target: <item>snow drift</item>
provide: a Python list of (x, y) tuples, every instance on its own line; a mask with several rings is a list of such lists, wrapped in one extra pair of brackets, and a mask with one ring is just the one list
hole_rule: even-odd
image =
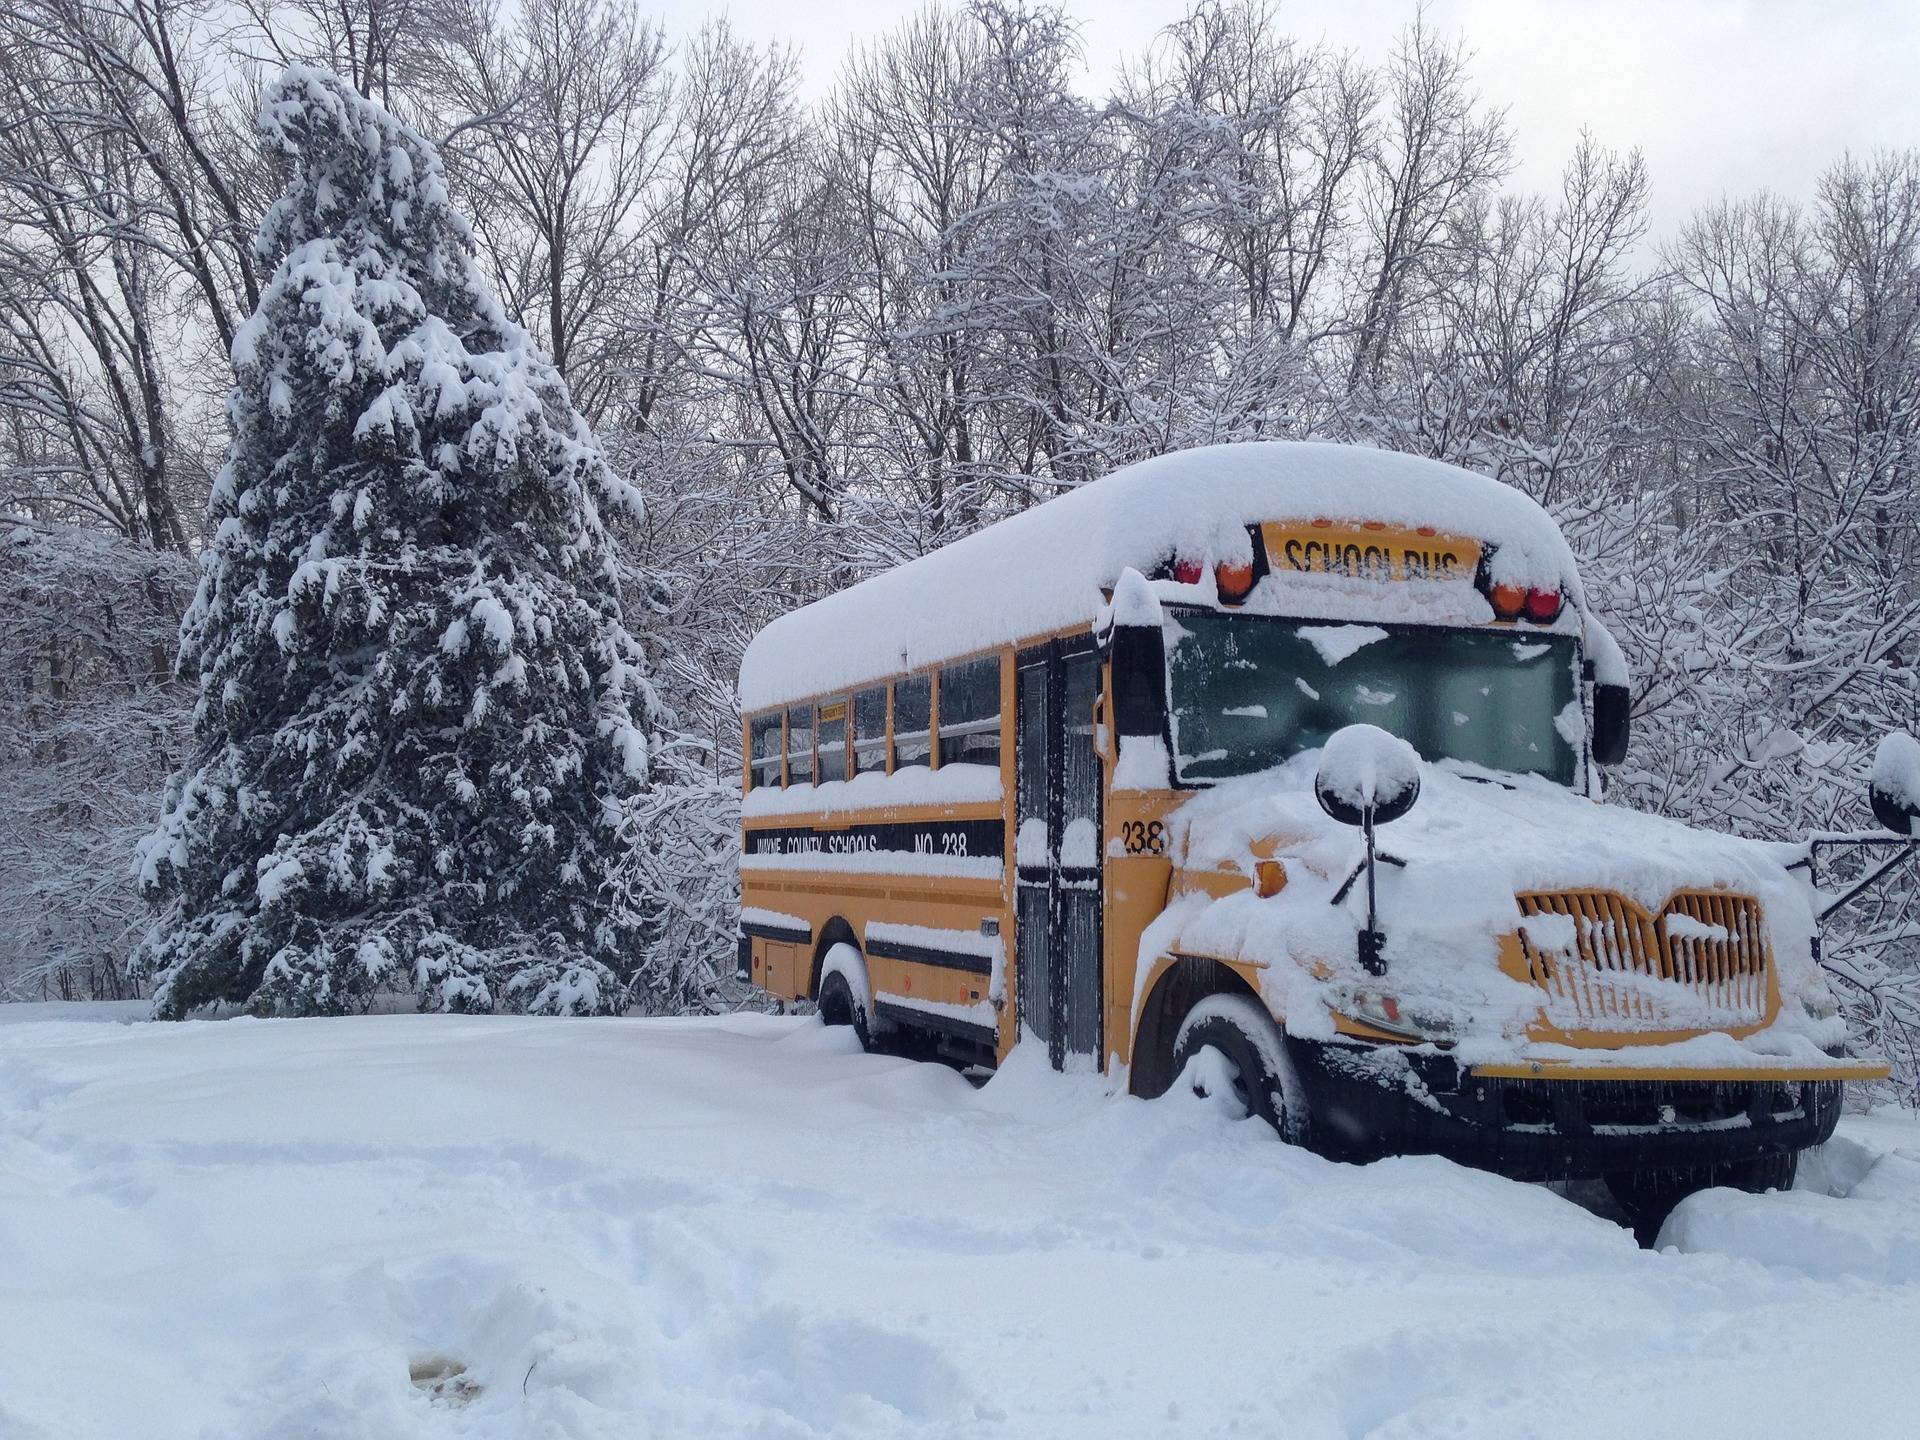
[[(1642, 1253), (1625, 1230), (1548, 1192), (1425, 1158), (1336, 1166), (1182, 1097), (1140, 1103), (1021, 1055), (977, 1093), (948, 1070), (856, 1054), (848, 1033), (797, 1020), (618, 1021), (406, 1017), (140, 1025), (0, 1024), (0, 1434), (21, 1440), (372, 1440), (614, 1437), (1188, 1437), (1196, 1435), (1564, 1437), (1906, 1434), (1920, 1318), (1915, 1232), (1864, 1182), (1847, 1199), (1807, 1194), (1884, 1257), (1873, 1267), (1847, 1260), (1837, 1229), (1799, 1226), (1790, 1263), (1764, 1256), (1717, 1191), (1689, 1203), (1682, 1251)], [(1845, 1140), (1878, 1155), (1920, 1142), (1911, 1118), (1846, 1121)], [(1797, 1213), (1798, 1194), (1739, 1199), (1757, 1217)]]

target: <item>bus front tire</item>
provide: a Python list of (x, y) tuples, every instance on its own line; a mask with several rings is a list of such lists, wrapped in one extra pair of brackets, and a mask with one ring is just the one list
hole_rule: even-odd
[(1188, 1012), (1175, 1037), (1172, 1066), (1176, 1084), (1199, 1096), (1218, 1097), (1269, 1124), (1284, 1141), (1297, 1144), (1305, 1142), (1306, 1114), (1298, 1082), (1278, 1028), (1263, 1006), (1251, 997), (1240, 993), (1220, 993), (1204, 997)]
[(1756, 1194), (1791, 1188), (1797, 1169), (1798, 1151), (1784, 1151), (1745, 1161), (1706, 1166), (1670, 1167), (1609, 1173), (1605, 1178), (1608, 1189), (1628, 1219), (1640, 1244), (1651, 1247), (1669, 1215), (1688, 1196), (1713, 1187), (1728, 1187)]
[(823, 1023), (830, 1026), (851, 1025), (863, 1050), (871, 1050), (873, 1046), (868, 1018), (864, 1006), (857, 1003), (845, 975), (836, 970), (828, 974), (821, 983), (818, 1001), (818, 1010)]

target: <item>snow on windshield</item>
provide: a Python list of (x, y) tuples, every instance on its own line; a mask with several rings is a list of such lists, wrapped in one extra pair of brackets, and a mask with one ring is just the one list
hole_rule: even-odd
[(1390, 630), (1381, 627), (1300, 625), (1274, 618), (1180, 609), (1169, 629), (1172, 726), (1180, 776), (1190, 782), (1252, 773), (1321, 744), (1344, 725), (1369, 722), (1409, 742), (1429, 760), (1453, 759), (1500, 772), (1543, 775), (1565, 786), (1575, 783), (1585, 723), (1578, 701), (1573, 641), (1550, 635), (1517, 644), (1503, 634), (1433, 628)]
[(1302, 626), (1297, 633), (1312, 645), (1327, 667), (1334, 667), (1364, 647), (1388, 638), (1388, 632), (1380, 627), (1356, 624), (1336, 626)]

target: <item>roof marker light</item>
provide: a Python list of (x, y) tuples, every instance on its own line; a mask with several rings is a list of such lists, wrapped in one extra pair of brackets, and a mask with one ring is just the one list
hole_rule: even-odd
[(1494, 584), (1488, 588), (1487, 597), (1498, 620), (1509, 621), (1518, 619), (1525, 609), (1528, 593), (1526, 587), (1509, 584)]
[(1215, 571), (1216, 584), (1221, 598), (1229, 602), (1237, 602), (1244, 599), (1251, 590), (1254, 583), (1254, 567), (1251, 561), (1241, 562), (1223, 560), (1217, 563)]
[(1563, 602), (1561, 590), (1554, 588), (1535, 588), (1527, 589), (1525, 600), (1525, 613), (1528, 620), (1541, 624), (1551, 623), (1560, 613)]

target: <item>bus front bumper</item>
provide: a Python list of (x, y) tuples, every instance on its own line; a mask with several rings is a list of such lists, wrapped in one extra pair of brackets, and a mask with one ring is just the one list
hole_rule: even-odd
[(1840, 1116), (1844, 1079), (1884, 1073), (1880, 1067), (1836, 1065), (1806, 1072), (1713, 1073), (1708, 1077), (1568, 1065), (1464, 1066), (1443, 1053), (1289, 1038), (1289, 1049), (1307, 1101), (1311, 1148), (1336, 1159), (1363, 1161), (1393, 1154), (1436, 1154), (1523, 1180), (1591, 1178), (1613, 1171), (1732, 1164), (1815, 1145), (1830, 1137)]

